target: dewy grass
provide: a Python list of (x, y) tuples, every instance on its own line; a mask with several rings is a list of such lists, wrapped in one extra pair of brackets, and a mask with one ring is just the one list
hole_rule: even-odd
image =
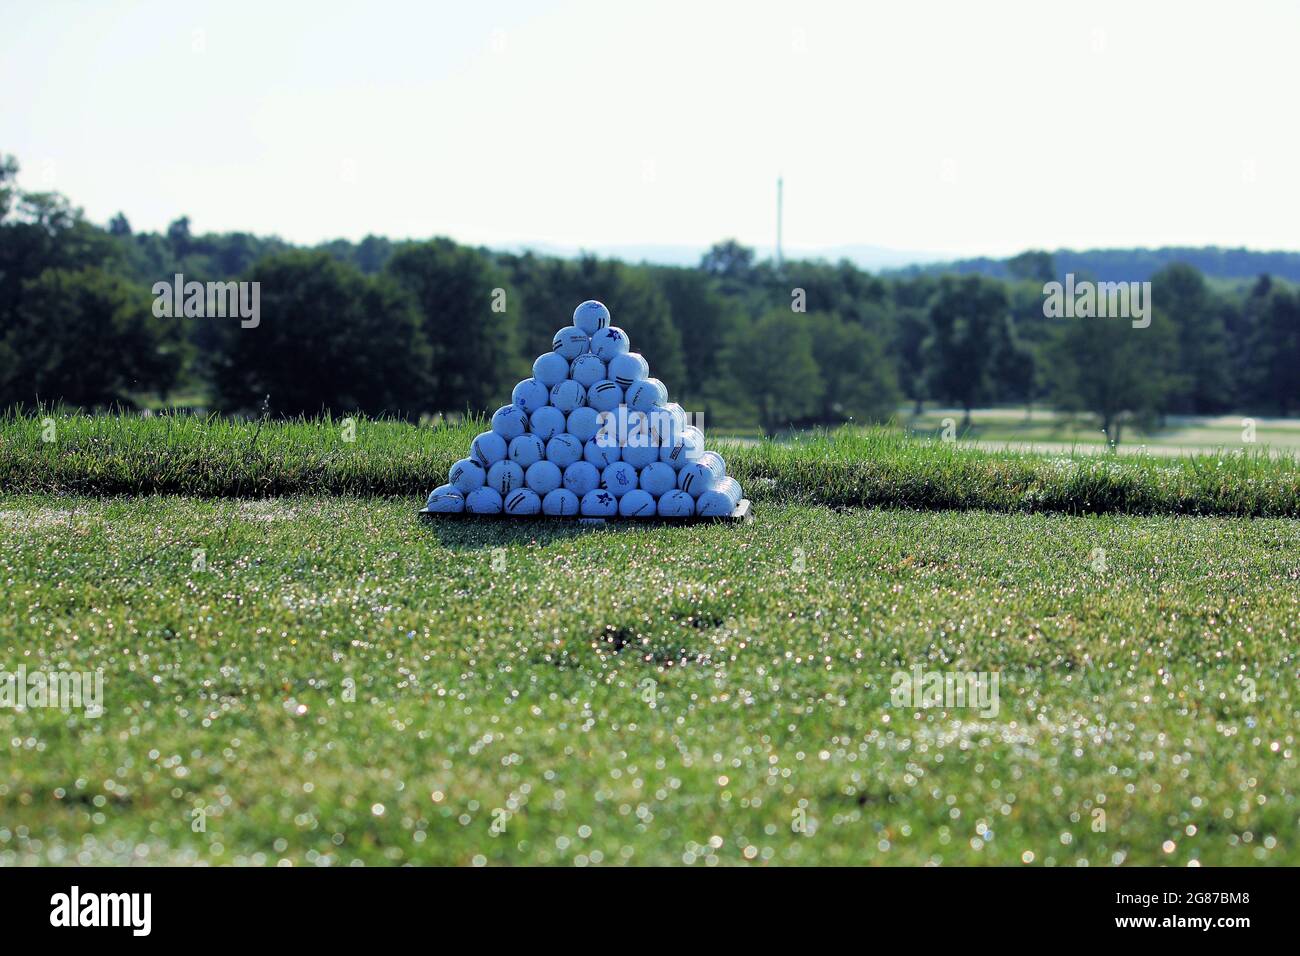
[[(418, 521), (410, 499), (336, 496), (260, 499), (0, 497), (0, 671), (102, 673), (102, 713), (0, 705), (0, 863), (483, 863), (1216, 864), (1300, 864), (1296, 641), (1300, 610), (1300, 522), (1170, 517), (1035, 515), (771, 506), (753, 526), (619, 527)], [(996, 707), (897, 696), (899, 674), (998, 676)]]
[[(936, 440), (913, 440), (888, 430), (842, 430), (809, 435), (794, 441), (720, 446), (733, 472), (755, 503), (798, 501), (805, 504), (1025, 512), (1176, 514), (1300, 518), (1300, 467), (1294, 457), (1225, 450), (1221, 455), (1177, 458), (1043, 455), (982, 451)], [(481, 417), (453, 425), (421, 426), (383, 419), (244, 422), (187, 416), (9, 416), (0, 417), (0, 489), (7, 492), (100, 495), (177, 494), (204, 497), (265, 497), (292, 494), (379, 494), (421, 498), (444, 480), (451, 463), (467, 454), (470, 439), (488, 425)]]

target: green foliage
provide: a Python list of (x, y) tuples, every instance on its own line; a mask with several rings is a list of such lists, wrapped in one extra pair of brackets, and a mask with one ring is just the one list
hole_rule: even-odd
[(740, 393), (755, 409), (760, 426), (768, 435), (815, 414), (823, 395), (824, 385), (813, 352), (812, 334), (805, 317), (778, 309), (769, 313), (755, 323), (741, 338), (743, 346), (737, 348), (731, 356), (733, 377)]
[(946, 276), (940, 279), (938, 288), (929, 308), (930, 336), (926, 345), (931, 393), (942, 399), (956, 402), (965, 410), (968, 424), (970, 408), (990, 397), (993, 385), (991, 376), (997, 348), (1004, 341), (1002, 334), (1008, 303), (1005, 289), (1002, 284), (976, 276), (958, 278)]
[(505, 275), (482, 253), (441, 238), (430, 242), (405, 246), (389, 260), (386, 272), (409, 293), (420, 311), (422, 332), (431, 349), (432, 358), (428, 368), (429, 392), (422, 397), (422, 407), (446, 411), (489, 411), (508, 400), (514, 371), (515, 327)]
[(130, 393), (149, 390), (165, 393), (174, 383), (181, 366), (183, 344), (177, 322), (152, 316), (150, 298), (139, 289), (97, 267), (86, 267), (79, 270), (47, 269), (23, 285), (21, 304), (0, 328), (0, 407), (12, 404), (33, 404), (44, 398), (86, 407), (130, 404)]
[(836, 423), (851, 420), (861, 422), (882, 421), (892, 417), (900, 396), (893, 367), (888, 363), (880, 339), (861, 325), (846, 321), (836, 314), (816, 313), (807, 316), (814, 362), (823, 384), (814, 421)]
[(264, 259), (247, 278), (261, 284), (260, 325), (245, 329), (236, 318), (206, 319), (220, 344), (210, 358), (218, 401), (223, 410), (248, 412), (263, 408), (281, 416), (323, 412), (403, 415), (428, 405), (430, 360), (428, 347), (420, 332), (420, 317), (407, 294), (388, 278), (363, 276), (359, 271), (318, 252), (290, 252)]

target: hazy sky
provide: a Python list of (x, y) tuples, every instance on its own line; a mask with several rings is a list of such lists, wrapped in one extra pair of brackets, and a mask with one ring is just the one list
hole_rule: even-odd
[(683, 2), (457, 3), (128, 3), (0, 0), (0, 150), (19, 157), (24, 187), (60, 189), (100, 222), (123, 209), (136, 229), (159, 229), (184, 212), (198, 231), (249, 230), (307, 243), (333, 237), (446, 235), (474, 243), (703, 244), (732, 235), (768, 254), (774, 239), (775, 177), (786, 177), (786, 244), (797, 248), (860, 244), (951, 254), (1006, 254), (1030, 247), (1207, 244), (1300, 249), (1299, 2), (1281, 2), (755, 3)]

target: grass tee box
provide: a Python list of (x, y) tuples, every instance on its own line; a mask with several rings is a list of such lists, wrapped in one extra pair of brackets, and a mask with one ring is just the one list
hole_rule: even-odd
[(603, 525), (607, 523), (648, 524), (746, 523), (754, 521), (750, 500), (742, 499), (730, 516), (704, 516), (674, 517), (657, 515), (647, 518), (616, 516), (609, 517), (532, 515), (516, 515), (501, 513), (493, 515), (462, 512), (435, 512), (423, 507), (418, 512), (423, 518), (441, 520), (460, 520), (486, 518), (490, 520), (511, 521), (529, 520), (590, 525)]

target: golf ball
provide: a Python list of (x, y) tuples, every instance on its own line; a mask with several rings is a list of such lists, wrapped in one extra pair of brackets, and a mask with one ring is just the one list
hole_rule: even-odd
[(685, 492), (677, 490), (671, 490), (662, 495), (658, 500), (657, 513), (663, 517), (691, 517), (694, 513), (694, 500)]
[(488, 471), (486, 484), (503, 496), (514, 489), (524, 486), (524, 472), (521, 466), (511, 461), (504, 460), (494, 464)]
[(554, 352), (560, 354), (565, 360), (572, 361), (589, 350), (589, 334), (573, 325), (560, 330), (555, 336), (552, 344)]
[(696, 498), (712, 488), (715, 482), (715, 474), (707, 464), (697, 461), (685, 465), (678, 473), (678, 488)]
[(507, 450), (507, 440), (493, 430), (479, 434), (472, 442), (470, 448), (470, 457), (481, 464), (485, 468), (489, 468), (492, 464), (505, 458)]
[(623, 401), (623, 391), (615, 382), (608, 380), (603, 380), (590, 387), (587, 393), (587, 401), (589, 406), (599, 411), (614, 411)]
[(569, 516), (578, 514), (579, 506), (579, 498), (571, 491), (561, 488), (550, 492), (542, 499), (542, 509), (544, 514), (552, 516)]
[(645, 518), (654, 517), (656, 513), (656, 501), (647, 491), (636, 489), (626, 493), (619, 501), (619, 514), (625, 517), (636, 517)]
[(626, 402), (631, 408), (648, 412), (667, 401), (667, 388), (657, 379), (652, 378), (637, 381), (626, 391)]
[(507, 514), (516, 515), (535, 515), (540, 512), (542, 503), (537, 493), (526, 488), (516, 490), (504, 498), (504, 510)]
[(624, 331), (616, 327), (608, 327), (600, 330), (593, 335), (591, 343), (591, 350), (598, 358), (607, 363), (611, 362), (616, 356), (627, 353), (629, 349), (629, 341)]
[(570, 379), (566, 379), (552, 387), (550, 397), (551, 405), (566, 414), (584, 405), (586, 392), (585, 388), (579, 383)]
[(546, 405), (549, 398), (549, 387), (534, 377), (520, 382), (515, 387), (512, 393), (512, 402), (525, 412), (530, 414), (537, 409)]
[(508, 456), (511, 461), (525, 469), (543, 458), (545, 449), (543, 440), (537, 434), (525, 434), (512, 439), (508, 447)]
[(566, 415), (559, 409), (548, 405), (535, 410), (530, 417), (530, 429), (533, 434), (544, 442), (565, 430), (566, 426)]
[(604, 304), (596, 300), (586, 300), (575, 308), (573, 315), (573, 324), (589, 336), (601, 329), (608, 327), (611, 321), (610, 311)]
[(598, 488), (600, 484), (600, 470), (594, 465), (584, 460), (573, 464), (564, 469), (563, 480), (564, 487), (579, 498)]
[(620, 450), (617, 444), (606, 443), (599, 438), (593, 438), (584, 445), (584, 459), (598, 468), (603, 469), (611, 464), (620, 460), (621, 456)]
[(602, 470), (602, 486), (617, 497), (621, 497), (637, 487), (638, 477), (636, 469), (625, 461), (616, 461)]
[(683, 429), (678, 441), (670, 445), (664, 445), (660, 450), (660, 460), (672, 465), (675, 469), (679, 469), (686, 464), (699, 458), (704, 449), (704, 437), (697, 427), (688, 425)]
[(446, 484), (434, 489), (429, 495), (426, 507), (428, 511), (440, 513), (459, 513), (463, 511), (465, 503), (464, 497), (460, 491), (450, 484)]
[(580, 356), (574, 360), (570, 367), (570, 377), (585, 388), (589, 388), (598, 382), (607, 378), (607, 369), (606, 364), (594, 355), (587, 353)]
[(639, 475), (639, 487), (645, 490), (657, 498), (676, 487), (677, 473), (671, 466), (665, 463), (656, 461), (642, 468)]
[(582, 458), (584, 443), (571, 433), (560, 433), (551, 438), (546, 445), (546, 459), (563, 468), (575, 463)]
[(476, 489), (466, 497), (465, 506), (466, 511), (478, 514), (499, 514), (503, 507), (503, 498), (495, 489), (485, 486)]
[(556, 352), (549, 352), (538, 357), (535, 361), (533, 367), (533, 378), (548, 388), (548, 389), (563, 381), (568, 377), (569, 361)]
[(640, 353), (628, 352), (623, 354), (615, 355), (610, 361), (608, 367), (608, 377), (613, 380), (623, 388), (628, 389), (633, 383), (648, 377), (649, 373), (648, 363)]
[(484, 468), (476, 461), (467, 458), (457, 461), (451, 468), (449, 472), (449, 483), (463, 494), (467, 494), (484, 485), (486, 473)]
[(600, 413), (596, 410), (586, 406), (573, 409), (567, 417), (567, 431), (584, 443), (594, 437), (600, 429)]
[(618, 498), (606, 490), (596, 489), (585, 494), (581, 499), (580, 510), (582, 515), (596, 517), (607, 517), (617, 514), (618, 504)]
[(742, 493), (741, 486), (733, 479), (728, 477), (716, 483), (712, 489), (699, 496), (696, 502), (696, 513), (701, 516), (710, 517), (723, 517), (731, 515), (739, 503)]
[(621, 459), (639, 469), (659, 459), (660, 449), (653, 434), (650, 421), (644, 412), (633, 412), (627, 414), (624, 440), (621, 450)]
[(512, 404), (498, 409), (493, 415), (491, 421), (493, 431), (508, 441), (526, 432), (528, 428), (528, 418), (527, 413), (517, 405)]
[(560, 467), (551, 461), (541, 460), (534, 463), (527, 468), (525, 475), (525, 485), (541, 496), (561, 486), (562, 474)]

